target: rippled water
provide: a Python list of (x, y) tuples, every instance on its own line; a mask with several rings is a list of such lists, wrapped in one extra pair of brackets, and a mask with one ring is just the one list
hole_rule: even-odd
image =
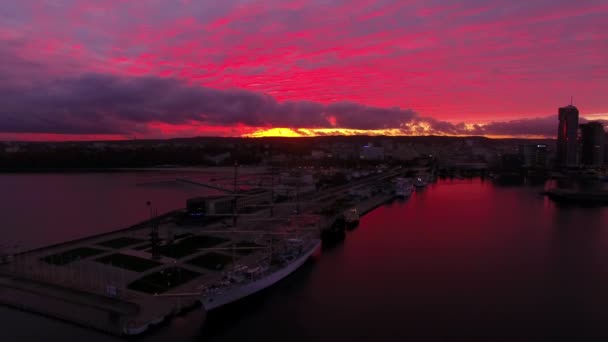
[[(439, 341), (482, 340), (487, 341), (518, 340), (606, 340), (608, 334), (608, 208), (557, 205), (541, 195), (543, 186), (502, 187), (476, 179), (468, 180), (441, 181), (416, 194), (408, 200), (380, 207), (363, 218), (359, 227), (349, 233), (343, 244), (324, 250), (297, 272), (274, 287), (241, 303), (204, 316), (199, 309), (176, 319), (140, 339), (146, 341), (243, 341), (279, 340), (290, 341)], [(0, 317), (9, 340), (77, 340), (102, 341), (119, 339), (30, 314), (0, 308)], [(105, 180), (117, 175), (65, 175), (63, 187), (29, 180), (24, 176), (0, 176), (0, 182), (7, 183), (6, 177), (24, 177), (13, 189), (31, 197), (31, 184), (37, 184), (41, 197), (36, 205), (47, 205), (59, 227), (72, 221), (73, 212), (60, 201), (50, 201), (48, 191), (67, 187), (87, 200), (69, 202), (77, 207), (95, 201), (96, 194), (84, 190), (93, 177), (102, 188)], [(151, 192), (159, 191), (179, 203), (192, 190), (170, 188), (142, 190), (133, 184), (132, 179), (116, 185), (123, 195), (119, 205), (102, 201), (86, 210), (87, 215), (110, 216), (106, 224), (117, 222), (127, 224), (146, 215), (145, 210), (137, 214), (120, 208), (146, 199)], [(11, 203), (13, 210), (1, 212), (12, 222), (37, 235), (35, 243), (57, 239), (36, 215), (23, 216), (14, 209), (23, 204)], [(70, 234), (87, 234), (95, 231), (91, 227), (70, 229)], [(8, 230), (8, 235), (24, 236), (19, 233)], [(113, 215), (106, 215), (111, 206)]]

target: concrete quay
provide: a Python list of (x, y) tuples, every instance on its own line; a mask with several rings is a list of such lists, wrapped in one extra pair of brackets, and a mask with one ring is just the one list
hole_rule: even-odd
[[(303, 197), (301, 204), (287, 203), (276, 204), (273, 210), (264, 208), (239, 216), (236, 226), (232, 226), (232, 215), (226, 215), (204, 225), (179, 222), (178, 218), (184, 211), (175, 211), (121, 230), (36, 249), (15, 255), (10, 262), (0, 264), (0, 304), (48, 316), (114, 335), (132, 335), (139, 334), (181, 312), (198, 304), (200, 290), (208, 284), (220, 280), (225, 274), (224, 270), (231, 264), (254, 264), (268, 253), (274, 234), (318, 235), (321, 229), (332, 222), (325, 217), (303, 223), (293, 218), (300, 215), (304, 217), (320, 217), (315, 212), (346, 196), (353, 189), (368, 187), (396, 176), (400, 171), (395, 170), (344, 186), (332, 188)], [(392, 199), (392, 187), (354, 203), (361, 216)], [(157, 257), (153, 256), (150, 234), (152, 226), (156, 226), (161, 243)], [(300, 230), (293, 232), (294, 221), (298, 221)], [(247, 246), (254, 246), (251, 251), (243, 251)], [(297, 205), (299, 212), (294, 214)]]

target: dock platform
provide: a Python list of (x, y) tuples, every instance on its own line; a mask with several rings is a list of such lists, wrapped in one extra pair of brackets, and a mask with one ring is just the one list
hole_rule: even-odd
[[(275, 234), (293, 234), (294, 212), (293, 204), (283, 203), (270, 210), (267, 206), (245, 215), (239, 215), (238, 225), (230, 214), (199, 224), (178, 220), (183, 210), (174, 211), (124, 229), (15, 254), (10, 260), (0, 262), (0, 304), (15, 308), (48, 316), (114, 335), (134, 335), (139, 334), (181, 312), (199, 304), (199, 294), (206, 285), (224, 278), (226, 269), (231, 265), (254, 264), (267, 255)], [(350, 188), (370, 186), (395, 176), (399, 170), (347, 185), (316, 193), (305, 198), (306, 202), (300, 206), (308, 219), (317, 211), (340, 198), (348, 195)], [(377, 193), (355, 204), (361, 215), (393, 198), (391, 187), (387, 192)], [(329, 221), (321, 219), (298, 223), (299, 234), (318, 234)], [(154, 245), (150, 235), (154, 230), (161, 243)]]
[[(234, 263), (255, 263), (256, 258), (260, 258), (268, 239), (268, 223), (242, 220), (239, 227), (230, 227), (220, 221), (204, 226), (182, 226), (175, 223), (173, 215), (167, 215), (161, 221), (157, 232), (163, 240), (171, 239), (173, 243), (159, 246), (158, 258), (154, 258), (149, 236), (150, 226), (143, 224), (132, 228), (17, 254), (10, 262), (0, 264), (0, 304), (57, 318), (115, 335), (131, 335), (140, 333), (174, 315), (197, 304), (199, 300), (198, 296), (170, 296), (171, 294), (200, 293), (201, 287), (222, 277), (227, 266)], [(254, 243), (260, 250), (243, 250), (243, 246), (251, 246)]]

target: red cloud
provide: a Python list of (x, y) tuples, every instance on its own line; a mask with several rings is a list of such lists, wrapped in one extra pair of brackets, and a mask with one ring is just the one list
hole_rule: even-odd
[(189, 2), (178, 5), (160, 2), (144, 6), (136, 2), (110, 1), (94, 4), (68, 0), (62, 4), (23, 0), (10, 7), (12, 20), (0, 20), (0, 87), (34, 85), (59, 77), (75, 77), (90, 72), (120, 76), (155, 76), (181, 79), (185, 82), (220, 89), (238, 88), (268, 94), (280, 101), (313, 101), (324, 105), (345, 101), (385, 108), (399, 106), (415, 109), (421, 116), (450, 121), (482, 122), (508, 120), (544, 115), (573, 96), (586, 114), (608, 112), (608, 105), (605, 100), (608, 52), (608, 20), (608, 6), (591, 0), (575, 2), (564, 0), (522, 3), (503, 0), (478, 1), (468, 0), (448, 4), (432, 1), (332, 1), (320, 3), (305, 1), (289, 2), (274, 0), (262, 3), (214, 2)]

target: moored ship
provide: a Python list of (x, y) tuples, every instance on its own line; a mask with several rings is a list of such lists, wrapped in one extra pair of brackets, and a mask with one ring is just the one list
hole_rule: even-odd
[(224, 278), (214, 283), (201, 288), (201, 301), (205, 309), (209, 311), (239, 300), (262, 290), (276, 283), (295, 271), (304, 264), (307, 259), (319, 249), (321, 242), (319, 239), (286, 239), (282, 247), (272, 252), (270, 258), (256, 265), (235, 265), (231, 271), (226, 274)]

